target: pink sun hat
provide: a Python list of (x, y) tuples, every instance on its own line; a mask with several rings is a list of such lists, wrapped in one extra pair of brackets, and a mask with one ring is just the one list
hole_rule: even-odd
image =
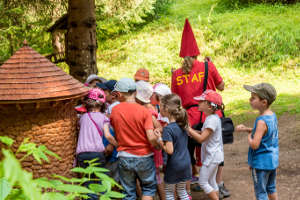
[(103, 90), (98, 88), (92, 88), (94, 89), (90, 89), (88, 93), (88, 98), (91, 99), (96, 100), (96, 101), (104, 103), (105, 101), (106, 96)]
[(223, 104), (221, 95), (216, 92), (212, 90), (207, 90), (199, 96), (194, 97), (195, 100), (198, 101), (205, 101), (205, 100), (220, 106), (222, 106), (222, 104)]

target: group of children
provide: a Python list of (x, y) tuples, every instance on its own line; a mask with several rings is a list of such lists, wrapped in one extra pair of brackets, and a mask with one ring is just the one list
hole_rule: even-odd
[[(123, 78), (118, 81), (114, 80), (107, 81), (95, 75), (91, 75), (87, 80), (86, 84), (90, 89), (81, 106), (76, 107), (80, 117), (79, 124), (80, 128), (76, 152), (77, 156), (77, 164), (82, 167), (86, 167), (86, 160), (92, 160), (96, 158), (100, 167), (104, 167), (110, 170), (109, 175), (122, 184), (126, 200), (133, 200), (139, 197), (143, 200), (151, 200), (157, 192), (161, 200), (172, 200), (177, 198), (183, 200), (191, 199), (190, 191), (186, 191), (186, 183), (192, 179), (191, 159), (188, 149), (188, 137), (194, 138), (197, 142), (202, 144), (201, 151), (201, 158), (202, 166), (199, 172), (199, 185), (211, 200), (219, 200), (218, 186), (216, 182), (216, 175), (219, 164), (224, 161), (221, 119), (215, 112), (223, 108), (223, 104), (221, 95), (212, 90), (207, 90), (199, 96), (193, 97), (198, 103), (198, 109), (205, 114), (206, 118), (201, 131), (194, 130), (189, 124), (187, 112), (182, 106), (180, 97), (172, 92), (167, 85), (160, 83), (153, 86), (149, 83), (149, 71), (140, 68), (134, 76), (135, 80), (128, 78)], [(276, 90), (269, 84), (263, 83), (252, 86), (244, 86), (251, 94), (250, 103), (253, 108), (259, 110), (260, 114), (256, 121), (253, 129), (242, 125), (236, 126), (236, 131), (248, 132), (249, 149), (248, 162), (251, 168), (254, 182), (256, 197), (260, 200), (277, 200), (276, 185), (276, 169), (278, 165), (278, 133), (276, 115), (268, 108), (276, 98)], [(89, 199), (98, 199), (100, 198), (91, 194)], [(162, 171), (165, 177), (161, 179)]]

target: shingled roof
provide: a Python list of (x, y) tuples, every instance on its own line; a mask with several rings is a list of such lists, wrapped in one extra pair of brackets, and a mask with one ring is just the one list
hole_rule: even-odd
[(0, 67), (0, 103), (24, 103), (70, 99), (76, 98), (85, 95), (89, 90), (81, 83), (52, 63), (47, 59), (28, 46), (26, 41), (24, 41), (24, 46), (20, 49)]

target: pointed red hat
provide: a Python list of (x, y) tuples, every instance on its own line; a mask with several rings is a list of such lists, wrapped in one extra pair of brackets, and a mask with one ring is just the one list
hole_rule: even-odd
[(188, 20), (186, 18), (184, 28), (182, 36), (181, 44), (180, 57), (191, 56), (196, 56), (200, 54), (199, 47), (198, 49), (197, 43), (194, 36), (191, 26)]

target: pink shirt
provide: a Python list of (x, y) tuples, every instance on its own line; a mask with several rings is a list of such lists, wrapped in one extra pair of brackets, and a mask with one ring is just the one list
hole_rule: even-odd
[[(105, 148), (103, 144), (102, 138), (99, 133), (95, 125), (91, 120), (88, 115), (88, 113), (86, 113), (81, 116), (79, 123), (80, 125), (80, 132), (79, 134), (77, 146), (76, 153), (77, 154), (84, 152), (104, 152)], [(92, 118), (96, 123), (102, 132), (103, 135), (104, 133), (103, 127), (105, 123), (109, 123), (109, 119), (103, 114), (99, 112), (90, 112), (90, 114)]]

